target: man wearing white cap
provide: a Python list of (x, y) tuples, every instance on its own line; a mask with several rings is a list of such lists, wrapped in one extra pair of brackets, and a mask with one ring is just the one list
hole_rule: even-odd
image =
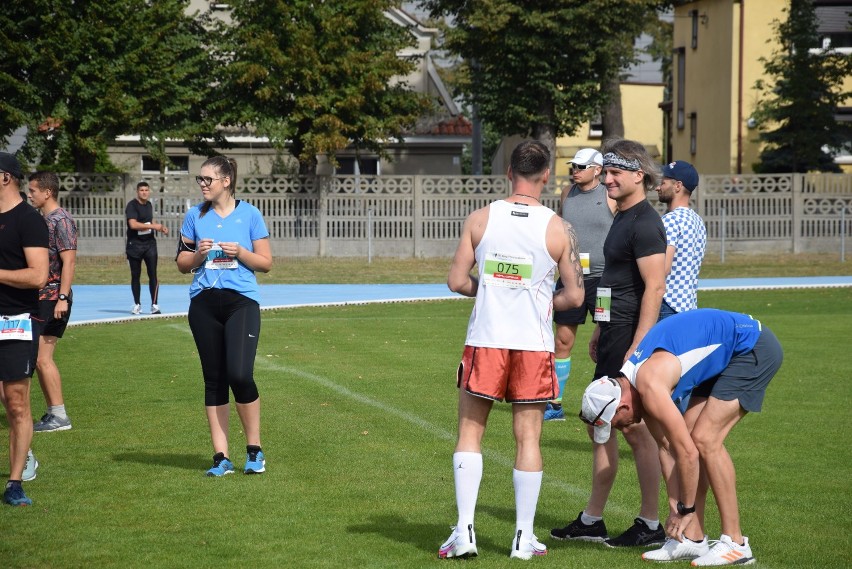
[[(603, 164), (602, 153), (592, 148), (583, 148), (578, 151), (571, 161), (572, 185), (562, 191), (558, 213), (573, 226), (577, 235), (583, 271), (585, 294), (585, 303), (576, 309), (554, 313), (554, 321), (556, 325), (555, 348), (556, 373), (560, 389), (559, 398), (548, 403), (545, 413), (545, 421), (556, 421), (565, 420), (561, 403), (571, 367), (571, 355), (575, 340), (578, 325), (585, 324), (588, 314), (594, 314), (597, 286), (604, 268), (603, 245), (615, 214), (616, 202), (608, 197), (605, 185), (600, 180)], [(560, 278), (556, 286), (557, 290), (563, 286)]]
[[(692, 559), (692, 566), (712, 566), (750, 564), (755, 562), (747, 537), (742, 535), (736, 495), (734, 466), (724, 444), (728, 433), (748, 412), (760, 412), (768, 384), (781, 366), (784, 353), (775, 335), (757, 320), (743, 314), (713, 309), (696, 309), (663, 319), (649, 331), (621, 370), (621, 376), (600, 378), (589, 385), (583, 395), (580, 419), (594, 427), (595, 441), (602, 443), (609, 439), (611, 425), (619, 430), (644, 420), (657, 442), (661, 466), (666, 480), (670, 510), (666, 525), (668, 539), (662, 548), (644, 553), (642, 559), (663, 562)], [(721, 539), (711, 548), (704, 530), (704, 517), (708, 485), (713, 491), (721, 518)]]
[(706, 242), (706, 230), (703, 220), (690, 206), (690, 197), (698, 186), (699, 178), (697, 171), (690, 163), (677, 160), (662, 166), (662, 179), (657, 189), (659, 202), (667, 204), (667, 212), (662, 219), (665, 227), (667, 244), (666, 261), (666, 289), (660, 311), (660, 319), (682, 312), (697, 308), (697, 289), (698, 277), (705, 252)]

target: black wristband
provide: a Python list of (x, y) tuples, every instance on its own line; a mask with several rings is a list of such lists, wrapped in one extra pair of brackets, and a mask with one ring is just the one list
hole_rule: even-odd
[(696, 509), (694, 505), (690, 507), (686, 507), (682, 502), (678, 501), (677, 506), (677, 513), (682, 516), (684, 516), (695, 512)]

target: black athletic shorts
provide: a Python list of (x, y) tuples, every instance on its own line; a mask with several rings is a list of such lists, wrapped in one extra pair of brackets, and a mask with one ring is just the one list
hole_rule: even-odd
[(62, 338), (69, 321), (73, 302), (73, 296), (69, 293), (68, 306), (68, 310), (63, 318), (57, 320), (54, 316), (57, 300), (39, 300), (39, 317), (45, 322), (42, 335)]

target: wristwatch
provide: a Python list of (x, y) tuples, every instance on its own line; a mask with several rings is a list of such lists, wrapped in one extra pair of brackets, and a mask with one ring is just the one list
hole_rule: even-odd
[(67, 295), (60, 293), (58, 296), (58, 300), (65, 301), (69, 300), (69, 298)]
[(695, 512), (696, 509), (694, 505), (691, 507), (686, 507), (682, 502), (678, 501), (677, 506), (677, 512), (680, 516), (684, 516)]

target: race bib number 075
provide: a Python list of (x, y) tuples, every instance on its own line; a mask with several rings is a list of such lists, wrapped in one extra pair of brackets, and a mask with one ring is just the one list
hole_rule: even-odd
[(495, 286), (509, 288), (530, 289), (533, 269), (531, 256), (519, 256), (500, 253), (487, 253), (485, 258), (483, 279), (485, 286)]

